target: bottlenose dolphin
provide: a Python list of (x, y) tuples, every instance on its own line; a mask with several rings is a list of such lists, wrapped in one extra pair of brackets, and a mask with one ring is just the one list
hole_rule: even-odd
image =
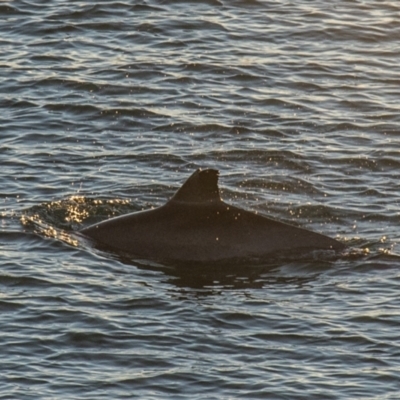
[(98, 246), (125, 253), (144, 259), (159, 261), (172, 261), (187, 262), (192, 261), (209, 262), (234, 259), (260, 258), (278, 252), (321, 249), (339, 250), (344, 248), (343, 244), (326, 236), (271, 219), (233, 206), (222, 201), (219, 194), (218, 181), (219, 171), (212, 169), (197, 169), (187, 180), (169, 201), (164, 205), (154, 209), (124, 215), (106, 220), (83, 229), (79, 232), (94, 241)]

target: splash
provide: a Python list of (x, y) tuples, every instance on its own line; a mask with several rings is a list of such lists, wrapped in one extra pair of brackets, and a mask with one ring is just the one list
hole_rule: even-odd
[(124, 199), (93, 199), (75, 195), (67, 198), (40, 204), (24, 211), (20, 218), (22, 225), (27, 229), (42, 236), (59, 240), (73, 246), (78, 246), (79, 242), (74, 232), (80, 229), (84, 222), (88, 220), (92, 222), (129, 212), (136, 211), (131, 205), (130, 200)]

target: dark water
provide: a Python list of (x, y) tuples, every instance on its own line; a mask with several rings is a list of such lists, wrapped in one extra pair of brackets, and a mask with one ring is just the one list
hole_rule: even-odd
[[(0, 399), (167, 399), (397, 399), (400, 388), (400, 253), (399, 248), (400, 86), (400, 4), (392, 0), (336, 1), (131, 1), (87, 1), (1, 1), (0, 6), (0, 213), (0, 307)], [(76, 243), (70, 232), (102, 218), (163, 204), (196, 167), (219, 168), (224, 201), (335, 237), (349, 245), (350, 251), (338, 257), (298, 259), (257, 265), (193, 268), (187, 270), (130, 262)]]

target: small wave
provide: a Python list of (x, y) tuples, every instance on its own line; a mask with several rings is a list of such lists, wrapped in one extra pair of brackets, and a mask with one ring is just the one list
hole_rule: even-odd
[(72, 196), (66, 199), (41, 204), (24, 211), (19, 220), (26, 229), (40, 236), (58, 240), (69, 245), (76, 247), (82, 244), (81, 238), (74, 233), (82, 227), (84, 223), (89, 224), (118, 215), (130, 212), (137, 211), (137, 209), (131, 205), (129, 200), (121, 199), (93, 199), (80, 196)]
[(44, 229), (49, 229), (51, 233), (52, 228), (57, 229), (62, 229), (68, 231), (73, 231), (81, 227), (82, 223), (87, 220), (91, 221), (108, 218), (130, 212), (136, 211), (139, 209), (133, 206), (129, 200), (125, 199), (112, 198), (104, 199), (96, 199), (75, 195), (65, 199), (53, 201), (32, 207), (24, 212), (21, 218), (23, 224), (26, 225), (32, 223)]

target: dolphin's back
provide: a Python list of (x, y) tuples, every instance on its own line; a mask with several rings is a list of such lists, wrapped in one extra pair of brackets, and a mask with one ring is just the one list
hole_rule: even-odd
[(340, 242), (314, 232), (299, 228), (241, 209), (223, 202), (219, 197), (218, 170), (198, 170), (192, 174), (171, 199), (165, 205), (155, 209), (126, 215), (108, 220), (83, 229), (81, 233), (93, 239), (97, 245), (148, 259), (188, 261), (211, 261), (235, 258), (260, 257), (276, 252), (282, 252), (303, 249), (340, 249), (344, 247)]
[(232, 206), (221, 201), (217, 204), (190, 204), (175, 202), (170, 202), (163, 206), (153, 210), (128, 215), (111, 219), (81, 231), (98, 243), (111, 248), (146, 258), (165, 260), (196, 261), (208, 261), (234, 258), (259, 257), (272, 253), (296, 249), (338, 249), (344, 246), (340, 242), (314, 232), (299, 228)]

